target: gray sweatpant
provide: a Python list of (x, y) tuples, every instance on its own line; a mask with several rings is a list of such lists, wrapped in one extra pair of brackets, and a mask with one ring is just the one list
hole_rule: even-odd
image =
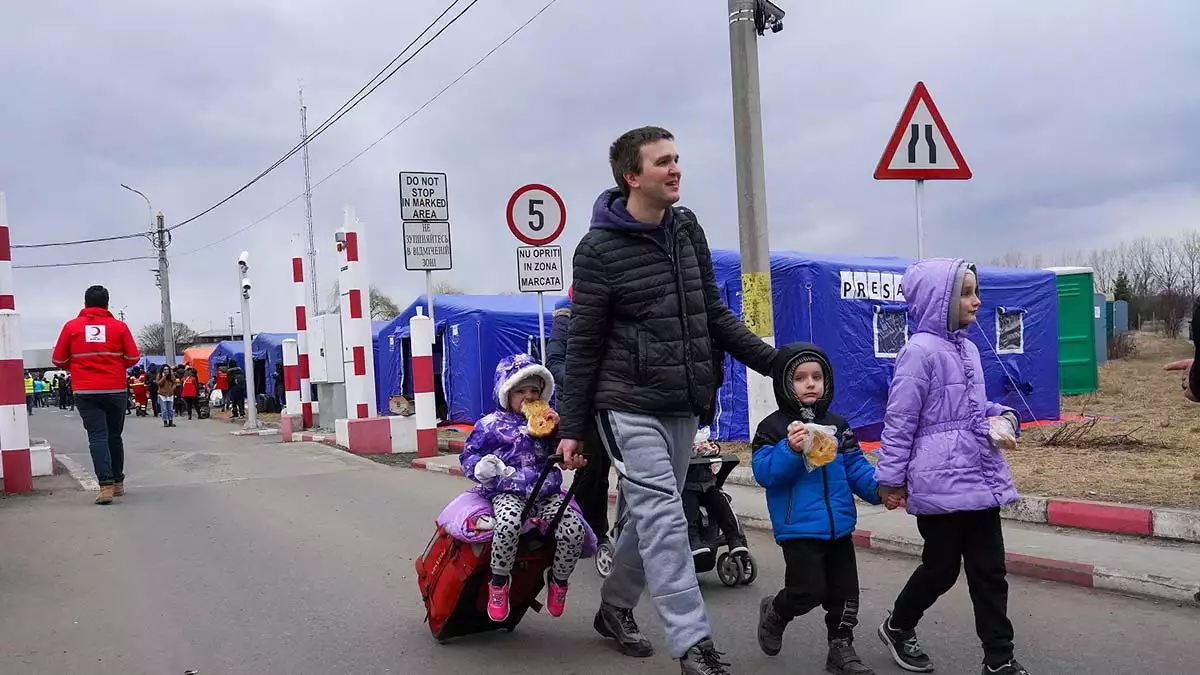
[(695, 571), (681, 497), (697, 425), (695, 417), (661, 417), (602, 410), (597, 416), (598, 430), (619, 477), (626, 522), (616, 543), (613, 570), (602, 585), (601, 600), (619, 608), (634, 609), (646, 587), (664, 626), (671, 655), (679, 659), (693, 646), (711, 635), (708, 618)]

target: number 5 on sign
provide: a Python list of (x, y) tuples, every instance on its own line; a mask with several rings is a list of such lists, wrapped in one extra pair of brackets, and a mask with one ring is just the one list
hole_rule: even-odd
[(551, 243), (561, 235), (566, 223), (566, 207), (561, 197), (550, 187), (540, 184), (529, 184), (517, 189), (510, 198), (507, 207), (507, 220), (510, 231), (523, 243), (534, 246), (539, 246)]

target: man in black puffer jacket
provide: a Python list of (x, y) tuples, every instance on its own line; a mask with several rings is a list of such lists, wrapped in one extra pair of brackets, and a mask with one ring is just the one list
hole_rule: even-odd
[(644, 127), (623, 134), (610, 148), (610, 162), (618, 188), (606, 190), (594, 204), (591, 228), (576, 248), (573, 260), (573, 289), (564, 381), (559, 401), (561, 449), (568, 466), (574, 466), (592, 416), (620, 477), (627, 521), (617, 543), (614, 568), (602, 587), (602, 603), (593, 625), (603, 636), (614, 639), (622, 653), (646, 657), (654, 651), (638, 628), (631, 612), (647, 587), (665, 627), (669, 647), (685, 674), (722, 675), (729, 672), (715, 647), (695, 573), (680, 496), (699, 417), (710, 411), (717, 381), (713, 348), (721, 349), (766, 376), (777, 352), (743, 325), (721, 300), (705, 235), (692, 211), (677, 206), (681, 174), (672, 134), (658, 127)]

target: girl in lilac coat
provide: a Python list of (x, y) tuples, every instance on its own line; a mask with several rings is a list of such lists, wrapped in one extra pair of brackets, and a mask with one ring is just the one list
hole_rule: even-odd
[(898, 356), (889, 394), (875, 479), (889, 509), (906, 503), (924, 540), (922, 562), (899, 595), (890, 616), (879, 628), (879, 635), (899, 667), (912, 672), (931, 672), (934, 666), (917, 641), (914, 628), (937, 599), (953, 587), (964, 565), (984, 657), (983, 674), (1029, 675), (1014, 658), (1013, 627), (1007, 615), (1008, 588), (999, 508), (1019, 499), (1001, 447), (1013, 445), (1020, 427), (1015, 411), (987, 400), (979, 352), (966, 335), (981, 305), (975, 268), (958, 259), (927, 259), (914, 264), (905, 273), (902, 282), (910, 319), (916, 330)]
[[(489, 584), (488, 615), (494, 622), (501, 622), (508, 618), (510, 575), (516, 558), (521, 528), (521, 513), (543, 467), (557, 449), (557, 433), (545, 439), (530, 436), (526, 418), (521, 411), (525, 402), (539, 399), (549, 402), (554, 394), (553, 375), (524, 352), (500, 361), (495, 372), (494, 395), (499, 409), (480, 419), (465, 442), (460, 461), (464, 475), (480, 484), (472, 490), (491, 501), (494, 520), (491, 557), (492, 577)], [(587, 529), (576, 510), (567, 507), (555, 533), (556, 551), (548, 581), (547, 608), (551, 616), (561, 616), (565, 608), (568, 580), (581, 556)], [(547, 478), (529, 514), (529, 518), (550, 521), (558, 511), (563, 500), (561, 471), (556, 467)]]

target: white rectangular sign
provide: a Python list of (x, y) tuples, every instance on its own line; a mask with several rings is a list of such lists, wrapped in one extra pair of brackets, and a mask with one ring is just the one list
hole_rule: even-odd
[(400, 172), (399, 177), (401, 204), (401, 221), (449, 221), (448, 194), (446, 173), (414, 172)]
[(452, 269), (450, 222), (403, 222), (403, 231), (405, 267), (407, 271), (443, 271)]
[(854, 271), (842, 270), (840, 274), (840, 298), (844, 300), (879, 300), (887, 302), (905, 302), (902, 285), (902, 274), (874, 271)]
[(556, 292), (564, 289), (562, 250), (560, 246), (519, 246), (517, 250), (517, 260), (519, 287), (520, 292)]

